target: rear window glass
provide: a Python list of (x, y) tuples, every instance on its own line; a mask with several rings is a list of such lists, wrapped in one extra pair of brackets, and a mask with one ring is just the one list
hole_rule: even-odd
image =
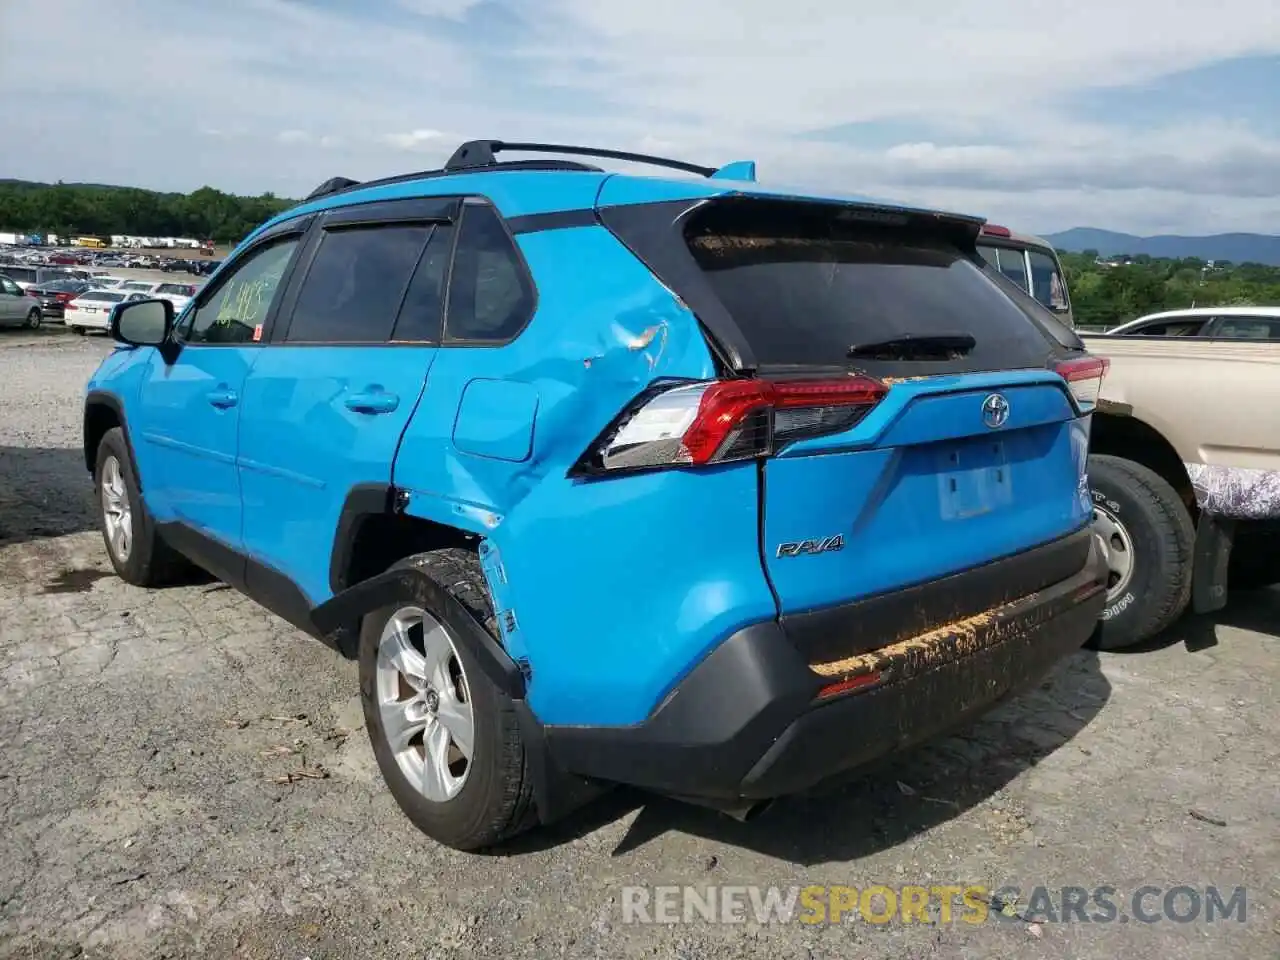
[(966, 335), (977, 341), (964, 360), (965, 368), (994, 368), (1041, 364), (1050, 350), (1044, 335), (974, 260), (946, 240), (898, 228), (836, 223), (828, 212), (754, 212), (748, 204), (736, 204), (720, 211), (713, 206), (685, 233), (690, 249), (716, 294), (745, 336), (762, 365), (850, 365), (850, 349), (897, 338)]
[(83, 294), (79, 299), (91, 301), (99, 301), (120, 302), (124, 298), (122, 294), (108, 291), (90, 291)]

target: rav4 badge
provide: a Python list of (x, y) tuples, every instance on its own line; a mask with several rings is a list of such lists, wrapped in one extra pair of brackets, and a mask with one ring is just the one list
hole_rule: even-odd
[(775, 557), (783, 558), (841, 550), (844, 546), (843, 536), (838, 534), (823, 538), (783, 543), (778, 546)]

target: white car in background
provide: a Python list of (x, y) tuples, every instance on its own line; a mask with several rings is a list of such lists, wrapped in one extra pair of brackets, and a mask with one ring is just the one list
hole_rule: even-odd
[(158, 282), (138, 280), (129, 280), (114, 288), (119, 291), (143, 293), (147, 299), (168, 299), (174, 304), (175, 315), (179, 313), (194, 296), (198, 288), (195, 284), (172, 282)]
[(89, 290), (67, 304), (64, 309), (63, 325), (81, 335), (87, 334), (89, 330), (108, 331), (112, 309), (118, 304), (129, 301), (151, 299), (146, 294), (135, 291), (103, 290)]
[(102, 289), (117, 289), (122, 285), (129, 282), (127, 278), (105, 275), (99, 275), (90, 277), (89, 282), (93, 284), (95, 288)]

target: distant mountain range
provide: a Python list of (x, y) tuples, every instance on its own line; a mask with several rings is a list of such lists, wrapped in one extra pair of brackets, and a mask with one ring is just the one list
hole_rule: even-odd
[(1236, 264), (1251, 262), (1280, 267), (1280, 237), (1247, 233), (1233, 233), (1199, 237), (1170, 235), (1143, 237), (1088, 227), (1078, 227), (1044, 237), (1058, 249), (1071, 252), (1095, 250), (1102, 256), (1107, 257), (1127, 254), (1133, 256), (1144, 254), (1158, 258), (1198, 258), (1204, 260), (1227, 260)]

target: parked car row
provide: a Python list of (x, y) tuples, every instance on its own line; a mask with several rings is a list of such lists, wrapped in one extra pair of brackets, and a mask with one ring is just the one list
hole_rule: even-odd
[[(17, 268), (0, 265), (0, 325), (25, 327), (36, 330), (44, 320), (60, 320), (67, 328), (83, 335), (91, 331), (107, 331), (111, 305), (143, 299), (163, 299), (171, 302), (176, 312), (183, 310), (199, 289), (198, 284), (162, 281), (158, 282), (106, 276), (83, 278), (45, 273), (45, 268)], [(32, 282), (28, 271), (44, 274)]]

